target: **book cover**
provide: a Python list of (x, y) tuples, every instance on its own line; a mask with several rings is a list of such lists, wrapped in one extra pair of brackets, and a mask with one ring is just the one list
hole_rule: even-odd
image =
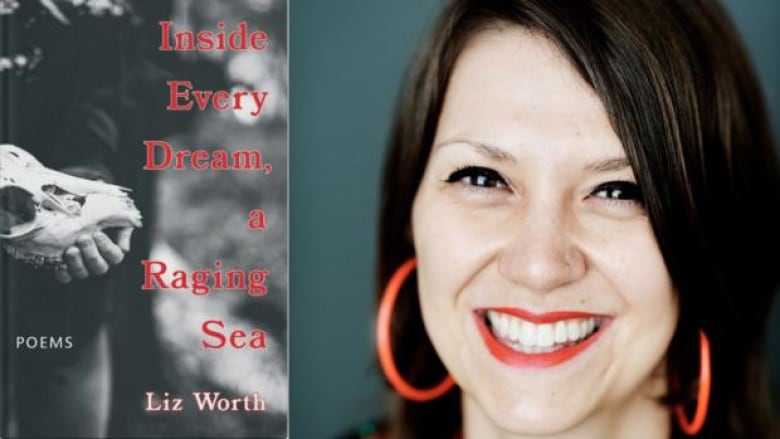
[(0, 256), (0, 436), (4, 438), (52, 437), (286, 437), (288, 406), (287, 339), (287, 6), (286, 1), (1, 0), (0, 5), (0, 240), (4, 250)]

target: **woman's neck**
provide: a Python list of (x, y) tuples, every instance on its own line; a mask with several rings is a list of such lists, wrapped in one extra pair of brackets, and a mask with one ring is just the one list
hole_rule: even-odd
[(505, 430), (487, 415), (479, 404), (469, 396), (464, 394), (463, 399), (463, 439), (531, 439), (535, 438), (554, 439), (623, 439), (629, 437), (633, 439), (669, 439), (671, 435), (669, 410), (658, 402), (644, 395), (637, 395), (629, 401), (596, 412), (580, 422), (563, 431), (545, 435), (522, 435)]

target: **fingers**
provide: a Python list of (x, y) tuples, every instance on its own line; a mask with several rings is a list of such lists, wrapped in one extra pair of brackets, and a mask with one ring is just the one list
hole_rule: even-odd
[(130, 227), (120, 229), (117, 233), (117, 237), (116, 242), (119, 247), (124, 253), (128, 253), (130, 250), (130, 246), (131, 238), (134, 228)]
[(70, 246), (65, 252), (65, 260), (70, 276), (77, 279), (85, 279), (89, 274), (83, 261), (80, 249), (76, 246)]
[(111, 240), (104, 232), (96, 232), (93, 236), (94, 242), (100, 254), (105, 261), (106, 262), (111, 265), (117, 265), (124, 259), (124, 252), (120, 246), (111, 241)]
[(101, 231), (96, 232), (92, 235), (83, 235), (78, 238), (75, 245), (68, 248), (64, 254), (65, 267), (55, 270), (55, 277), (59, 282), (66, 283), (70, 282), (74, 279), (85, 279), (91, 275), (101, 275), (106, 273), (112, 265), (116, 265), (122, 262), (124, 256), (130, 249), (130, 242), (133, 228), (125, 228), (118, 231), (116, 244), (106, 234)]
[(95, 239), (91, 236), (86, 235), (78, 238), (76, 244), (81, 252), (83, 262), (90, 274), (96, 274), (101, 275), (107, 272), (109, 268), (109, 264), (102, 256), (97, 247)]
[(55, 274), (55, 278), (60, 282), (64, 284), (70, 283), (72, 281), (72, 277), (68, 271), (68, 267), (66, 266), (56, 267)]

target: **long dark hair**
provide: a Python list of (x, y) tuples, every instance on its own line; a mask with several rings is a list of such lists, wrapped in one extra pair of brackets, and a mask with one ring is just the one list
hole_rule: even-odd
[[(647, 211), (667, 268), (679, 294), (680, 320), (667, 354), (669, 373), (676, 383), (664, 402), (670, 405), (693, 402), (698, 384), (698, 330), (705, 330), (712, 343), (713, 386), (708, 419), (698, 438), (769, 438), (772, 425), (764, 350), (767, 318), (774, 290), (780, 278), (775, 261), (764, 256), (780, 248), (777, 208), (780, 200), (777, 159), (759, 84), (733, 25), (716, 2), (701, 0), (585, 0), (574, 2), (550, 0), (454, 0), (449, 3), (411, 70), (399, 102), (384, 173), (379, 241), (378, 276), (379, 293), (396, 267), (415, 253), (410, 231), (411, 207), (427, 162), (448, 83), (456, 58), (467, 41), (485, 27), (501, 23), (523, 27), (550, 39), (599, 96), (624, 147), (644, 195)], [(393, 321), (394, 349), (400, 371), (416, 386), (429, 386), (439, 381), (446, 373), (424, 332), (415, 283), (412, 279), (399, 297)], [(451, 438), (460, 428), (460, 393), (454, 390), (438, 401), (422, 404), (401, 400), (393, 422), (395, 435), (405, 438)], [(675, 425), (672, 437), (685, 437)], [(431, 418), (444, 420), (433, 425)]]

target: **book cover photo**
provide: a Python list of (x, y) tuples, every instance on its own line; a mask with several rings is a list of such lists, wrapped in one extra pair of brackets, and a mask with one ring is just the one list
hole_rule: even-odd
[(53, 437), (235, 437), (280, 438), (288, 436), (288, 338), (287, 177), (288, 141), (287, 4), (286, 0), (135, 0), (0, 0), (0, 319), (0, 438)]

